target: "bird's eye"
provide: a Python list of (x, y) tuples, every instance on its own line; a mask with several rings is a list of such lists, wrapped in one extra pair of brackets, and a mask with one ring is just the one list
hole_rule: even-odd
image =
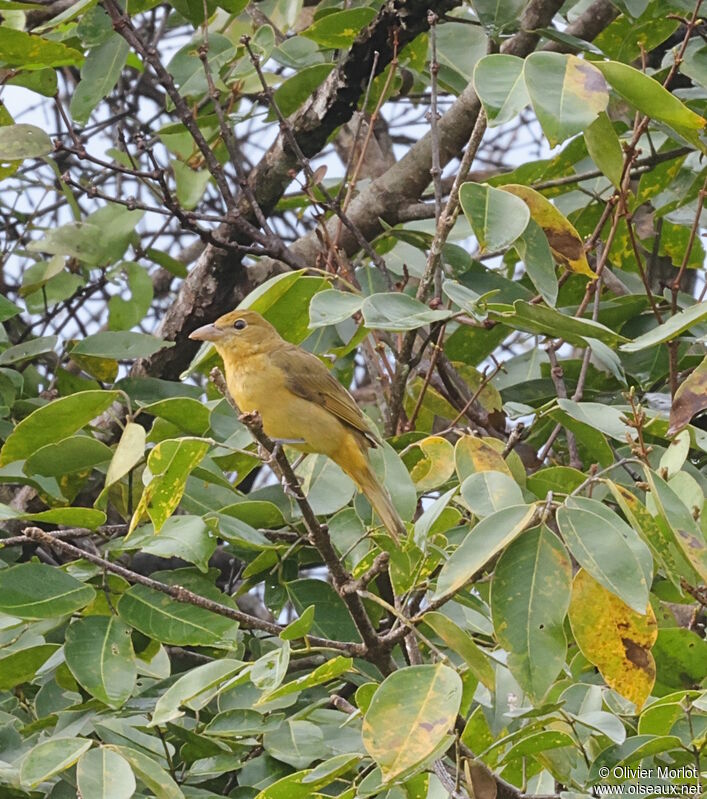
[(242, 330), (247, 327), (247, 322), (243, 319), (240, 319), (236, 320), (233, 326), (236, 330)]

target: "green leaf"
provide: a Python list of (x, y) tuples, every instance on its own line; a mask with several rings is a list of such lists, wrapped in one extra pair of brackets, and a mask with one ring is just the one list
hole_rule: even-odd
[(341, 49), (349, 47), (361, 32), (376, 16), (375, 9), (368, 7), (361, 7), (341, 11), (337, 11), (322, 17), (299, 34), (314, 41), (323, 47)]
[(167, 772), (152, 758), (137, 749), (126, 746), (112, 746), (113, 750), (127, 760), (138, 779), (159, 799), (185, 799), (183, 792)]
[(453, 17), (449, 17), (444, 24), (438, 25), (436, 29), (436, 43), (437, 59), (440, 66), (440, 84), (446, 84), (456, 93), (463, 89), (472, 79), (477, 62), (488, 53), (488, 38), (484, 30), (479, 27), (472, 27), (460, 21), (454, 21)]
[[(36, 158), (52, 152), (53, 146), (50, 138), (45, 131), (38, 127), (28, 124), (17, 124), (0, 127), (0, 160), (7, 161), (20, 160), (26, 158)], [(7, 29), (0, 29), (0, 40), (2, 36), (2, 31)]]
[(551, 147), (584, 130), (594, 122), (598, 114), (606, 110), (609, 99), (608, 87), (601, 72), (590, 62), (573, 55), (547, 52), (534, 52), (526, 59), (524, 72), (526, 86), (535, 112)]
[(572, 418), (609, 436), (620, 442), (625, 443), (627, 435), (634, 439), (636, 434), (624, 421), (624, 413), (622, 409), (595, 402), (578, 402), (569, 399), (558, 398), (558, 407)]
[(585, 337), (593, 337), (611, 346), (626, 339), (624, 337), (599, 322), (566, 314), (557, 309), (532, 304), (518, 299), (513, 306), (513, 310), (506, 310), (509, 306), (494, 306), (489, 312), (489, 317), (510, 327), (554, 338), (561, 337), (581, 348), (586, 345)]
[(320, 760), (324, 744), (324, 736), (322, 728), (309, 721), (288, 719), (283, 724), (265, 734), (263, 738), (263, 746), (266, 752), (277, 759), (297, 769), (304, 768), (316, 760)]
[(182, 208), (188, 210), (195, 208), (201, 199), (211, 178), (211, 173), (207, 169), (196, 170), (178, 160), (172, 160), (171, 165), (175, 176), (177, 200)]
[[(657, 509), (657, 520), (670, 545), (674, 541), (702, 580), (707, 582), (707, 547), (702, 531), (686, 505), (669, 484), (651, 470), (645, 469), (646, 480), (652, 489), (646, 500), (651, 502), (651, 509)], [(692, 580), (692, 575), (686, 575), (683, 568), (679, 575)]]
[(529, 278), (544, 300), (549, 306), (554, 307), (558, 293), (558, 283), (555, 271), (555, 262), (546, 236), (540, 225), (531, 218), (525, 230), (519, 238), (515, 241), (514, 246), (525, 265)]
[(197, 436), (204, 435), (210, 427), (211, 409), (199, 401), (189, 397), (172, 397), (142, 407), (143, 412), (165, 419), (186, 432)]
[(125, 331), (103, 331), (85, 337), (73, 348), (72, 353), (119, 360), (131, 360), (137, 358), (148, 357), (161, 349), (174, 347), (174, 342), (170, 342), (148, 334)]
[(24, 647), (0, 657), (0, 689), (9, 690), (33, 679), (38, 670), (59, 647), (59, 644), (40, 644), (36, 646)]
[(279, 686), (286, 676), (289, 664), (291, 647), (288, 642), (283, 642), (283, 644), (265, 653), (254, 662), (250, 671), (250, 678), (253, 684), (260, 690), (273, 690)]
[(199, 710), (207, 704), (231, 682), (231, 678), (242, 670), (244, 665), (242, 661), (227, 659), (221, 659), (192, 668), (181, 676), (160, 696), (156, 704), (149, 726), (160, 726), (185, 714), (179, 709), (182, 705), (193, 710)]
[(461, 483), (461, 496), (473, 514), (481, 518), (486, 517), (506, 507), (523, 504), (523, 495), (519, 486), (513, 478), (504, 472), (494, 471), (480, 471), (469, 476)]
[(478, 523), (465, 538), (443, 566), (438, 578), (434, 598), (450, 596), (465, 585), (490, 559), (504, 548), (529, 525), (535, 513), (535, 505), (515, 505), (493, 513)]
[(20, 513), (6, 506), (0, 505), (0, 518), (14, 519), (74, 527), (82, 527), (94, 530), (106, 522), (106, 515), (102, 511), (89, 508), (73, 507), (59, 507), (35, 513)]
[(84, 56), (78, 51), (59, 42), (52, 41), (3, 25), (0, 29), (0, 51), (2, 55), (2, 60), (6, 66), (22, 67), (26, 69), (42, 69), (47, 67), (76, 66), (83, 62)]
[(546, 751), (558, 748), (576, 746), (574, 739), (568, 733), (557, 730), (545, 730), (547, 731), (534, 732), (525, 736), (516, 744), (507, 751), (503, 758), (503, 762), (539, 754)]
[(652, 119), (664, 123), (689, 142), (704, 151), (704, 146), (701, 142), (698, 134), (703, 130), (706, 120), (689, 109), (674, 95), (653, 78), (626, 64), (614, 61), (595, 62), (595, 67), (600, 71), (614, 90), (641, 112)]
[(355, 485), (337, 464), (324, 455), (315, 455), (306, 459), (298, 471), (304, 492), (312, 509), (316, 515), (331, 515), (348, 504), (355, 492)]
[(271, 278), (263, 283), (249, 294), (239, 306), (239, 308), (249, 308), (260, 313), (277, 328), (278, 332), (288, 341), (299, 344), (310, 335), (308, 309), (313, 296), (319, 292), (328, 289), (330, 284), (326, 278), (305, 276), (303, 269), (295, 272), (287, 272)]
[(431, 323), (449, 318), (453, 312), (444, 310), (432, 310), (422, 303), (414, 298), (402, 293), (391, 292), (375, 294), (365, 298), (361, 307), (366, 327), (370, 328), (397, 331), (413, 330)]
[(287, 589), (288, 595), (296, 610), (301, 615), (309, 606), (314, 606), (314, 621), (312, 625), (313, 634), (337, 640), (360, 641), (360, 637), (342, 600), (331, 585), (320, 580), (305, 578), (287, 582)]
[(7, 348), (0, 355), (0, 365), (8, 365), (29, 359), (33, 359), (40, 355), (53, 352), (58, 342), (57, 336), (44, 336), (21, 343)]
[(656, 664), (656, 682), (655, 695), (662, 695), (678, 689), (690, 688), (700, 684), (704, 676), (704, 665), (707, 660), (707, 642), (691, 630), (680, 628), (663, 628), (658, 631), (658, 636), (652, 651)]
[(44, 238), (30, 242), (28, 251), (71, 256), (90, 266), (104, 266), (119, 260), (123, 255), (134, 236), (135, 227), (145, 213), (141, 210), (129, 210), (123, 206), (108, 203), (86, 217), (85, 221), (69, 223), (46, 231)]
[(72, 623), (66, 632), (65, 651), (66, 662), (73, 675), (83, 688), (100, 701), (113, 708), (121, 707), (131, 696), (135, 687), (137, 672), (131, 637), (131, 629), (115, 616), (90, 616)]
[(22, 619), (32, 620), (57, 618), (68, 615), (88, 605), (95, 597), (94, 589), (55, 567), (38, 563), (22, 563), (0, 571), (0, 611)]
[(351, 670), (354, 659), (338, 656), (316, 668), (310, 673), (290, 681), (270, 692), (263, 695), (255, 705), (263, 704), (287, 695), (328, 682)]
[(597, 166), (616, 188), (620, 187), (621, 178), (623, 167), (623, 153), (619, 139), (609, 118), (606, 113), (602, 111), (591, 125), (584, 130), (584, 137), (589, 155)]
[(571, 498), (557, 511), (557, 524), (571, 553), (594, 579), (639, 614), (645, 614), (648, 601), (648, 594), (652, 579), (652, 557), (647, 547), (631, 527), (609, 508), (596, 500), (581, 498)]
[(510, 194), (483, 184), (468, 182), (460, 186), (459, 195), (460, 204), (476, 236), (482, 252), (489, 251), (503, 250), (511, 244), (524, 232), (530, 218), (530, 213), (526, 204), (518, 198)]
[(531, 101), (527, 92), (523, 75), (524, 60), (515, 56), (500, 54), (492, 54), (484, 57), (476, 65), (473, 77), (475, 89), (486, 111), (489, 127), (501, 125), (514, 119)]
[(55, 400), (36, 410), (17, 424), (0, 451), (0, 465), (27, 458), (41, 447), (64, 439), (72, 435), (102, 413), (121, 396), (118, 391), (99, 391), (80, 392)]
[(462, 682), (458, 674), (447, 666), (439, 663), (434, 665), (419, 665), (399, 669), (388, 676), (378, 688), (364, 717), (362, 735), (365, 749), (381, 768), (384, 780), (390, 781), (427, 760), (441, 744), (449, 740), (462, 699)]
[(77, 782), (77, 787), (82, 797), (91, 797), (95, 799), (129, 799), (134, 794), (136, 787), (135, 777), (127, 761), (120, 755), (107, 747), (98, 747), (84, 753), (78, 761), (76, 774)]
[(636, 352), (672, 340), (693, 326), (702, 322), (707, 316), (707, 301), (696, 304), (672, 316), (668, 320), (632, 341), (621, 346), (621, 350), (625, 352)]
[(484, 307), (484, 297), (496, 292), (489, 292), (483, 297), (470, 289), (466, 286), (455, 281), (447, 279), (442, 284), (443, 291), (446, 296), (462, 309), (477, 318), (482, 319), (486, 317), (486, 313)]
[(58, 442), (49, 444), (37, 450), (26, 459), (23, 470), (28, 474), (38, 474), (57, 477), (67, 474), (89, 470), (99, 464), (109, 461), (113, 454), (111, 449), (104, 443), (88, 436), (76, 435)]
[(85, 124), (96, 106), (103, 98), (107, 97), (116, 85), (126, 61), (130, 48), (128, 42), (119, 34), (115, 33), (103, 43), (90, 51), (81, 69), (81, 79), (72, 96), (70, 104), (70, 112), (74, 120), (79, 124)]
[(113, 484), (129, 473), (141, 460), (144, 456), (146, 435), (145, 430), (142, 426), (133, 422), (128, 422), (125, 426), (107, 471), (105, 484), (106, 488)]
[(140, 585), (135, 585), (122, 595), (117, 605), (118, 614), (125, 623), (139, 630), (146, 635), (162, 643), (180, 646), (231, 646), (238, 627), (237, 622), (197, 606), (178, 602), (168, 595)]
[(471, 636), (451, 619), (439, 612), (429, 612), (424, 615), (424, 623), (431, 627), (447, 646), (462, 657), (469, 667), (472, 674), (492, 692), (495, 687), (495, 671), (490, 658), (474, 641)]
[(139, 324), (145, 317), (150, 307), (154, 294), (152, 281), (146, 269), (136, 263), (130, 262), (123, 262), (120, 266), (121, 271), (127, 275), (127, 281), (130, 292), (130, 300), (118, 295), (112, 295), (108, 301), (109, 317), (109, 329), (114, 330), (127, 330)]
[(252, 735), (261, 735), (266, 732), (270, 732), (280, 726), (283, 720), (283, 714), (270, 714), (265, 718), (262, 713), (253, 710), (236, 708), (225, 711), (216, 715), (204, 730), (204, 734), (221, 738), (234, 738)]
[[(287, 117), (296, 111), (309, 99), (328, 76), (334, 68), (334, 64), (316, 64), (300, 70), (283, 82), (274, 93), (274, 100), (282, 115)], [(367, 11), (368, 9), (361, 8), (354, 11)], [(326, 16), (323, 21), (338, 14)], [(306, 31), (300, 35), (308, 35)], [(345, 14), (350, 12), (339, 12)]]
[[(12, 318), (21, 312), (20, 308), (9, 300), (3, 295), (0, 294), (0, 323)], [(5, 128), (0, 128), (1, 132)]]
[(296, 640), (305, 636), (311, 628), (314, 619), (315, 611), (314, 605), (310, 605), (299, 616), (299, 617), (287, 625), (280, 634), (280, 639), (289, 641)]
[(563, 625), (570, 601), (572, 571), (570, 559), (558, 538), (544, 525), (529, 531), (510, 544), (497, 563), (491, 586), (491, 607), (495, 632), (500, 644), (509, 651), (508, 667), (523, 690), (537, 701), (543, 698), (564, 665), (567, 646)]
[(209, 448), (209, 442), (199, 438), (186, 438), (168, 439), (157, 444), (148, 456), (146, 469), (143, 474), (144, 491), (130, 523), (129, 534), (133, 531), (145, 514), (149, 515), (157, 534), (166, 521), (176, 509), (181, 501), (189, 474), (201, 461)]
[(312, 298), (309, 309), (310, 321), (310, 327), (314, 328), (337, 324), (346, 320), (360, 310), (363, 298), (353, 293), (330, 289), (318, 293)]
[(87, 739), (78, 738), (57, 738), (42, 742), (33, 747), (22, 760), (19, 772), (20, 783), (29, 787), (34, 787), (72, 766), (84, 752), (90, 748), (93, 742)]
[(209, 534), (208, 526), (200, 516), (181, 515), (168, 519), (158, 534), (154, 534), (147, 538), (140, 538), (139, 543), (142, 552), (165, 558), (176, 557), (194, 564), (203, 574), (208, 571), (209, 560), (217, 545), (216, 539)]
[(526, 5), (526, 0), (473, 0), (471, 4), (483, 26), (489, 29), (495, 35), (508, 26), (517, 25), (520, 16)]

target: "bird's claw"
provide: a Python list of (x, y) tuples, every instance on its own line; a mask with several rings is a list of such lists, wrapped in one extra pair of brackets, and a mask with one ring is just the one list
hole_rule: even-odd
[(283, 476), (281, 479), (281, 485), (283, 490), (286, 495), (291, 497), (296, 500), (298, 499), (302, 499), (301, 492), (299, 492), (288, 483), (287, 479)]

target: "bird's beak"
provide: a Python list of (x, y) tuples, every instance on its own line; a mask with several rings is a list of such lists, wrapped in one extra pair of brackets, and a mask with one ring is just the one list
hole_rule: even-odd
[(213, 324), (209, 324), (198, 328), (192, 332), (189, 336), (190, 339), (200, 341), (215, 341), (221, 338), (224, 333)]

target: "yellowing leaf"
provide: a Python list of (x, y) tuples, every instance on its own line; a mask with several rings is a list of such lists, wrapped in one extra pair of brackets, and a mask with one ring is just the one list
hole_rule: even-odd
[(512, 477), (511, 471), (500, 453), (489, 444), (480, 438), (466, 435), (458, 440), (455, 447), (455, 460), (458, 477), (462, 482), (469, 474), (485, 471), (497, 471)]
[(671, 436), (688, 424), (695, 415), (707, 407), (707, 356), (695, 369), (679, 387), (674, 397), (670, 413), (670, 427), (667, 434)]
[(438, 436), (429, 436), (416, 444), (423, 453), (423, 458), (417, 461), (411, 471), (411, 476), (418, 492), (424, 492), (436, 488), (446, 482), (452, 475), (454, 471), (454, 447), (445, 439)]
[(385, 679), (374, 695), (363, 722), (362, 736), (365, 749), (380, 766), (384, 781), (391, 780), (425, 761), (450, 740), (449, 732), (453, 727), (462, 700), (462, 682), (458, 674), (447, 666), (438, 663), (434, 665), (420, 665), (399, 669)]
[(162, 441), (151, 451), (147, 461), (147, 467), (143, 476), (146, 486), (130, 524), (128, 535), (131, 534), (141, 519), (147, 514), (153, 522), (156, 534), (178, 506), (183, 494), (189, 474), (201, 461), (209, 447), (208, 442), (198, 438), (182, 438)]
[(650, 604), (645, 615), (638, 614), (616, 596), (605, 589), (584, 569), (580, 569), (573, 582), (569, 616), (574, 636), (582, 652), (598, 669), (608, 685), (640, 709), (651, 692), (656, 676), (655, 662), (650, 650), (657, 639), (657, 622)]
[(596, 280), (596, 275), (589, 266), (583, 246), (583, 242), (577, 231), (565, 216), (548, 200), (541, 194), (533, 189), (519, 184), (509, 184), (499, 188), (522, 199), (528, 205), (532, 219), (542, 228), (545, 233), (553, 255), (558, 262), (577, 274), (582, 274)]

